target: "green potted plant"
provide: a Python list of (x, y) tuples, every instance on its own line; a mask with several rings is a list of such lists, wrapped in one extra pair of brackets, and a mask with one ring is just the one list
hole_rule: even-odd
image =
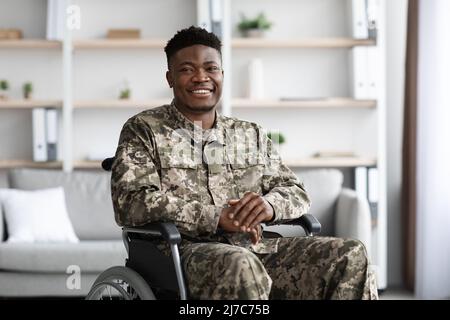
[(271, 139), (273, 144), (277, 144), (281, 145), (285, 143), (286, 141), (286, 140), (283, 134), (279, 132), (270, 132), (267, 134), (269, 139)]
[(264, 35), (265, 31), (270, 29), (272, 25), (272, 22), (268, 21), (264, 13), (260, 13), (256, 18), (252, 19), (247, 18), (244, 14), (241, 14), (241, 20), (238, 25), (238, 29), (240, 30), (244, 37), (261, 37)]
[(282, 133), (278, 132), (268, 132), (267, 136), (268, 136), (269, 139), (271, 139), (274, 146), (277, 151), (278, 149), (279, 154), (282, 154), (282, 145), (285, 144), (286, 140), (284, 135)]
[(0, 99), (7, 99), (7, 91), (9, 88), (9, 83), (8, 81), (3, 79), (4, 80), (0, 80)]
[(128, 88), (121, 90), (119, 98), (122, 99), (129, 99), (130, 97), (130, 89)]
[(124, 80), (124, 84), (122, 89), (121, 90), (119, 95), (119, 99), (129, 99), (131, 95), (131, 90), (129, 84), (130, 83), (126, 80)]
[(23, 95), (25, 99), (31, 99), (32, 97), (33, 88), (33, 84), (30, 82), (25, 82), (23, 86)]

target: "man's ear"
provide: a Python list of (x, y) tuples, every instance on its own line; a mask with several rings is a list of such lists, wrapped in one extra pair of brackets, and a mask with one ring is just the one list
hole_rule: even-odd
[(168, 69), (168, 71), (166, 71), (166, 79), (168, 83), (170, 88), (174, 87), (173, 86), (173, 78), (171, 73)]

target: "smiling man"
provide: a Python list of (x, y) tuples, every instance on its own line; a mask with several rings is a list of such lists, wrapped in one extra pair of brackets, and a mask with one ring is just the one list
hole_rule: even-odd
[[(221, 66), (221, 56), (217, 49), (201, 44), (197, 44), (175, 51), (169, 61), (169, 69), (166, 73), (167, 82), (174, 92), (174, 103), (178, 110), (185, 115), (193, 116), (192, 120), (205, 121), (204, 128), (211, 128), (215, 117), (215, 108), (221, 96), (223, 77), (223, 72)], [(170, 47), (165, 49), (169, 51)]]
[[(262, 223), (273, 224), (299, 217), (310, 209), (310, 200), (303, 185), (291, 170), (284, 165), (261, 127), (254, 123), (222, 116), (215, 111), (221, 95), (224, 74), (221, 58), (221, 42), (215, 35), (200, 28), (192, 27), (180, 31), (170, 40), (165, 48), (168, 65), (166, 79), (174, 94), (172, 103), (137, 114), (126, 122), (122, 130), (112, 169), (111, 189), (116, 221), (121, 226), (137, 226), (156, 221), (170, 221), (176, 224), (183, 238), (180, 248), (190, 298), (202, 299), (377, 299), (377, 293), (373, 275), (368, 270), (369, 264), (364, 246), (357, 240), (324, 237), (262, 238)], [(158, 243), (163, 251), (168, 248)]]

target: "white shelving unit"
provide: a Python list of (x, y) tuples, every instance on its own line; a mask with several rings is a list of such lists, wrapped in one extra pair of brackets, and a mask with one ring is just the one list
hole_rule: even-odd
[[(221, 108), (221, 113), (258, 122), (268, 129), (279, 129), (287, 136), (285, 162), (295, 170), (314, 167), (333, 168), (376, 167), (378, 171), (378, 210), (372, 251), (377, 268), (379, 287), (386, 288), (386, 125), (385, 68), (385, 0), (376, 0), (378, 40), (354, 38), (347, 23), (353, 15), (349, 7), (352, 0), (306, 0), (298, 1), (244, 0), (219, 0), (222, 13), (223, 59), (225, 78)], [(0, 127), (6, 116), (13, 120), (0, 134), (20, 125), (24, 132), (19, 137), (20, 150), (11, 142), (1, 142), (0, 169), (20, 167), (62, 168), (66, 171), (82, 168), (99, 168), (100, 161), (87, 161), (89, 154), (111, 155), (114, 151), (122, 124), (131, 116), (142, 110), (167, 103), (171, 100), (171, 93), (165, 82), (166, 61), (163, 49), (167, 40), (178, 30), (193, 24), (202, 24), (201, 15), (205, 13), (209, 0), (159, 0), (144, 2), (129, 2), (94, 0), (73, 0), (67, 2), (80, 6), (82, 14), (82, 29), (67, 32), (61, 41), (45, 40), (45, 1), (24, 0), (20, 3), (6, 0), (19, 11), (31, 7), (38, 13), (26, 15), (16, 23), (23, 25), (26, 40), (0, 41), (0, 68), (14, 68), (31, 77), (43, 94), (36, 94), (35, 100), (21, 100), (17, 88), (10, 100), (0, 102)], [(48, 163), (33, 163), (32, 158), (30, 108), (52, 107), (62, 110), (59, 161)], [(352, 53), (361, 48), (370, 48), (376, 72), (370, 79), (376, 85), (374, 96), (362, 98), (353, 95), (354, 86)], [(242, 11), (249, 17), (262, 11), (275, 23), (273, 29), (265, 38), (257, 39), (241, 38), (235, 27)], [(250, 99), (246, 94), (248, 62), (255, 58), (263, 60), (265, 96), (258, 99)], [(107, 27), (139, 27), (142, 31), (142, 40), (104, 40)], [(313, 154), (321, 150), (353, 151), (358, 157), (346, 158), (313, 158)], [(119, 82), (124, 78), (130, 79), (133, 92), (131, 100), (117, 100)], [(30, 63), (21, 67), (23, 59), (35, 59), (43, 67), (37, 68)], [(4, 69), (13, 80), (25, 81), (14, 73)], [(36, 22), (40, 16), (41, 32), (32, 23)], [(0, 19), (7, 20), (0, 12)]]

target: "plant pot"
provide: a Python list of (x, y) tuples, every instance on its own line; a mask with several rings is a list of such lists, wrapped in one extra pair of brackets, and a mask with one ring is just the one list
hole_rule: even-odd
[(282, 158), (284, 158), (284, 153), (285, 149), (283, 145), (281, 144), (274, 143), (273, 146), (273, 147)]
[(0, 92), (0, 100), (8, 100), (8, 96), (6, 91), (2, 91), (4, 92)]
[(126, 100), (130, 98), (131, 94), (132, 93), (128, 90), (123, 90), (125, 91), (120, 92), (119, 99), (124, 100)]
[(245, 30), (242, 32), (244, 37), (251, 38), (261, 38), (265, 36), (265, 31), (261, 29), (247, 29), (249, 30)]
[(26, 100), (31, 99), (32, 99), (32, 92), (28, 92), (24, 93), (24, 99), (28, 99)]

